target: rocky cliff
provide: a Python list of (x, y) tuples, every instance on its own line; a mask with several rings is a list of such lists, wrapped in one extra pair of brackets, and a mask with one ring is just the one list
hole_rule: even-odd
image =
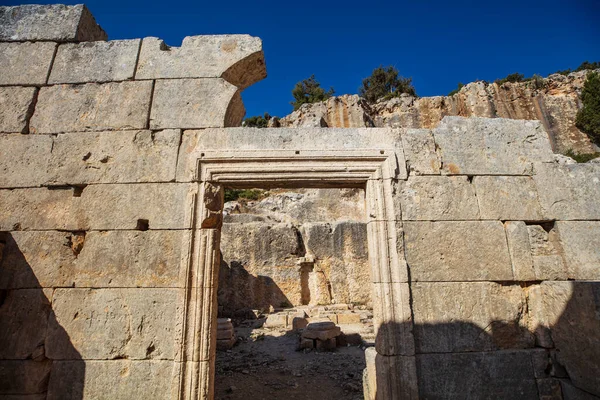
[(380, 127), (431, 128), (436, 127), (444, 116), (462, 116), (495, 117), (541, 121), (549, 135), (555, 152), (564, 153), (569, 150), (579, 153), (591, 153), (599, 150), (575, 125), (576, 112), (581, 108), (580, 94), (588, 71), (581, 71), (567, 75), (553, 74), (546, 78), (524, 82), (496, 84), (480, 81), (467, 84), (455, 95), (417, 98), (407, 95), (370, 105), (363, 99), (356, 95), (345, 95), (331, 98), (324, 102), (304, 105), (298, 110), (278, 121), (280, 127)]

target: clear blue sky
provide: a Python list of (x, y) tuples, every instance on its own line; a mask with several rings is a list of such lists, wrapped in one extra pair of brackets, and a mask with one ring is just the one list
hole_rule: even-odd
[[(111, 39), (137, 38), (148, 36), (158, 36), (172, 46), (179, 46), (184, 36), (202, 34), (247, 33), (262, 38), (269, 77), (246, 90), (243, 94), (248, 116), (265, 113), (281, 116), (291, 113), (291, 91), (295, 83), (314, 74), (325, 88), (333, 86), (337, 94), (356, 93), (362, 79), (380, 64), (397, 66), (403, 76), (412, 77), (419, 96), (444, 95), (454, 89), (459, 81), (465, 83), (479, 79), (493, 80), (514, 72), (546, 75), (560, 69), (575, 68), (584, 60), (600, 61), (600, 0), (539, 0), (467, 1), (463, 0), (407, 1), (304, 0), (300, 1), (278, 0), (257, 1), (245, 0), (214, 1), (88, 0), (87, 5)], [(9, 5), (27, 3), (53, 3), (57, 2), (8, 0)]]

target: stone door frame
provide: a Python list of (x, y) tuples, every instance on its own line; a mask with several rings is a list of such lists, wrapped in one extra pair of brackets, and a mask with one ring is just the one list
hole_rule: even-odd
[[(398, 255), (398, 230), (393, 198), (393, 186), (399, 170), (398, 162), (394, 150), (332, 150), (328, 151), (308, 150), (272, 150), (226, 151), (203, 151), (196, 163), (195, 180), (199, 186), (193, 206), (193, 232), (187, 270), (183, 325), (179, 366), (176, 375), (179, 381), (177, 398), (181, 400), (213, 399), (216, 345), (217, 289), (220, 261), (220, 241), (224, 187), (245, 188), (295, 187), (328, 188), (361, 187), (365, 189), (368, 234), (369, 260), (373, 285), (373, 298), (377, 356), (386, 358), (381, 364), (385, 371), (377, 371), (377, 386), (381, 392), (377, 397), (382, 398), (383, 392), (400, 399), (397, 378), (388, 375), (394, 373), (396, 362), (388, 357), (411, 352), (414, 357), (414, 345), (410, 312), (407, 268), (403, 258)], [(410, 332), (405, 328), (405, 323), (410, 323)]]

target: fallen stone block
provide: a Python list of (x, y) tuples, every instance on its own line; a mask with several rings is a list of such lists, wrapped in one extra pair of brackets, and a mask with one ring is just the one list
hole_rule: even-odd
[(47, 80), (56, 47), (56, 43), (44, 42), (26, 43), (0, 43), (0, 72), (0, 85), (45, 85)]
[(310, 328), (311, 322), (307, 327), (302, 333), (302, 337), (308, 339), (315, 339), (318, 341), (326, 341), (333, 338), (337, 337), (341, 334), (341, 330), (339, 327), (335, 327), (328, 330), (311, 330)]
[(85, 5), (81, 4), (72, 6), (58, 4), (54, 5), (24, 5), (9, 7), (0, 7), (0, 41), (45, 41), (68, 42), (77, 42), (107, 40), (107, 35), (97, 23)]
[(32, 133), (44, 134), (74, 132), (138, 129), (146, 129), (148, 122), (148, 115), (152, 90), (152, 81), (136, 81), (132, 82), (106, 83), (102, 84), (91, 83), (80, 85), (58, 85), (41, 88), (33, 117), (31, 118), (30, 129)]
[(346, 313), (342, 314), (337, 314), (337, 323), (340, 324), (358, 324), (362, 321), (361, 320), (360, 314), (352, 313)]
[(330, 338), (325, 340), (321, 340), (319, 339), (315, 341), (316, 345), (316, 347), (315, 347), (317, 351), (330, 351), (335, 350), (337, 346), (337, 342), (335, 336), (334, 338)]
[(136, 63), (141, 43), (140, 39), (132, 40), (118, 40), (105, 42), (101, 41), (82, 43), (71, 43), (59, 45), (48, 81), (49, 84), (54, 84), (123, 81), (133, 79), (135, 73)]
[(287, 325), (287, 314), (269, 314), (266, 319), (264, 326), (273, 328), (278, 327), (286, 327)]

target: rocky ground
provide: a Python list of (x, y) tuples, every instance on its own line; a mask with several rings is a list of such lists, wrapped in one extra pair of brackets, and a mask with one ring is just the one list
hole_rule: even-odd
[(231, 350), (217, 353), (216, 370), (215, 398), (221, 400), (248, 400), (277, 399), (296, 400), (335, 399), (356, 400), (363, 399), (362, 386), (362, 374), (365, 367), (364, 347), (360, 346), (338, 347), (334, 352), (297, 351), (298, 334), (284, 329), (256, 328), (248, 325), (236, 328), (236, 333), (239, 337), (237, 345)]

